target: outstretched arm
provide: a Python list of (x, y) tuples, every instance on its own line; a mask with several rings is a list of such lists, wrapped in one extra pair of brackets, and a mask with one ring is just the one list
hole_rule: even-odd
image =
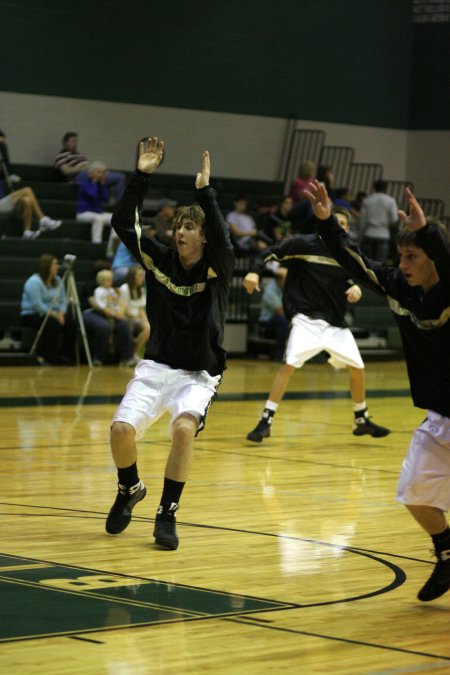
[(205, 214), (205, 232), (207, 244), (207, 252), (210, 263), (213, 269), (220, 277), (228, 282), (231, 276), (234, 265), (234, 250), (230, 240), (228, 227), (219, 208), (216, 198), (216, 191), (209, 185), (210, 175), (210, 158), (209, 153), (206, 149), (202, 155), (202, 164), (201, 169), (196, 175), (195, 186), (197, 190), (198, 201)]
[(147, 138), (147, 141), (141, 141), (139, 145), (139, 156), (137, 168), (144, 173), (151, 174), (157, 169), (163, 157), (164, 143), (163, 141), (158, 141), (157, 137)]
[(155, 137), (149, 137), (139, 143), (139, 148), (137, 168), (127, 184), (124, 194), (114, 209), (111, 224), (119, 237), (138, 262), (147, 267), (142, 257), (143, 253), (155, 260), (158, 256), (162, 245), (157, 242), (150, 237), (143, 234), (141, 229), (142, 217), (142, 204), (150, 184), (150, 176), (157, 168), (163, 159), (164, 142)]

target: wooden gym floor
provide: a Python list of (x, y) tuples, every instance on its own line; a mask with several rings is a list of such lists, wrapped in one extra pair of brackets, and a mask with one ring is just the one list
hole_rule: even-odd
[(269, 673), (396, 675), (402, 673), (450, 672), (450, 593), (429, 604), (420, 603), (415, 595), (432, 570), (429, 539), (395, 500), (397, 478), (412, 432), (426, 415), (411, 405), (404, 362), (367, 363), (367, 399), (373, 420), (394, 429), (388, 438), (355, 437), (350, 433), (353, 416), (345, 372), (335, 372), (326, 364), (308, 364), (295, 374), (274, 421), (272, 437), (257, 445), (246, 441), (246, 434), (257, 422), (277, 365), (269, 362), (230, 360), (216, 403), (211, 407), (205, 431), (198, 436), (194, 464), (178, 516), (180, 547), (175, 553), (154, 548), (151, 527), (160, 496), (165, 459), (169, 448), (167, 416), (158, 422), (139, 445), (139, 472), (148, 489), (147, 498), (136, 507), (130, 528), (116, 538), (106, 535), (103, 522), (116, 493), (116, 473), (109, 453), (108, 434), (111, 417), (133, 371), (127, 368), (0, 368), (1, 461), (0, 465), (1, 509), (0, 585), (2, 601), (0, 633), (0, 668), (3, 673), (22, 675), (73, 673), (99, 675), (210, 673), (264, 674)]

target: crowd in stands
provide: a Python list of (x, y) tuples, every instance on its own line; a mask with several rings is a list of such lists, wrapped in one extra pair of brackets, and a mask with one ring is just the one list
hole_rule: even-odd
[[(325, 184), (332, 203), (348, 211), (350, 220), (350, 236), (370, 258), (384, 262), (395, 257), (394, 241), (397, 227), (398, 209), (395, 200), (386, 194), (386, 183), (380, 179), (373, 186), (373, 194), (359, 193), (352, 197), (347, 186), (336, 186), (332, 166), (315, 166), (312, 161), (302, 161), (289, 194), (252, 204), (245, 194), (236, 194), (233, 209), (225, 214), (233, 244), (238, 255), (251, 256), (280, 241), (297, 235), (315, 232), (310, 201), (304, 195), (316, 178)], [(145, 293), (144, 276), (135, 260), (111, 229), (107, 247), (108, 269), (94, 267), (95, 278), (85, 284), (83, 315), (90, 341), (95, 364), (106, 363), (114, 351), (119, 363), (133, 364), (142, 350), (150, 332), (145, 317)], [(76, 221), (91, 223), (91, 240), (95, 243), (102, 242), (104, 229), (110, 228), (112, 209), (123, 193), (126, 178), (124, 172), (110, 171), (102, 161), (91, 161), (78, 150), (78, 132), (65, 132), (54, 161), (55, 173), (60, 181), (77, 184)], [(61, 297), (50, 313), (41, 342), (47, 342), (47, 336), (52, 336), (54, 350), (50, 354), (43, 345), (38, 354), (42, 361), (51, 363), (74, 357), (61, 347), (67, 334), (66, 311), (53, 256), (39, 259), (38, 272), (25, 283), (21, 319), (24, 325), (38, 329), (47, 313), (57, 287)], [(59, 228), (63, 220), (49, 218), (43, 211), (35, 194), (14, 171), (4, 133), (0, 130), (0, 217), (21, 214), (24, 239), (35, 239), (43, 230)], [(264, 301), (260, 323), (275, 340), (274, 358), (280, 360), (287, 331), (280, 302), (276, 307), (275, 296), (281, 295), (282, 275), (277, 273), (268, 289), (271, 305)], [(162, 198), (155, 216), (144, 220), (146, 231), (163, 244), (170, 245), (172, 241), (172, 222), (176, 213), (177, 201)]]

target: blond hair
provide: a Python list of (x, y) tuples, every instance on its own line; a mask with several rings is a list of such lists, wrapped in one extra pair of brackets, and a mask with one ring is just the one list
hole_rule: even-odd
[(108, 280), (113, 278), (113, 274), (112, 274), (111, 270), (105, 269), (101, 269), (96, 275), (96, 280), (99, 285), (103, 283)]

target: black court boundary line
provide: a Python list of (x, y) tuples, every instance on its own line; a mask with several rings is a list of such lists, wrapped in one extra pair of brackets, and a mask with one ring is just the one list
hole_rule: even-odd
[[(377, 467), (367, 467), (363, 465), (358, 466), (287, 457), (256, 453), (249, 453), (250, 449), (261, 447), (261, 444), (251, 444), (245, 441), (245, 448), (248, 452), (224, 449), (222, 450), (209, 447), (202, 447), (202, 442), (207, 443), (219, 440), (229, 440), (229, 438), (217, 437), (209, 439), (197, 439), (196, 452), (210, 452), (214, 454), (218, 454), (235, 455), (253, 459), (257, 459), (279, 461), (297, 464), (306, 464), (359, 471), (390, 474), (398, 476), (398, 471), (393, 471)], [(16, 450), (43, 449), (61, 449), (61, 444), (53, 445), (44, 444), (46, 445), (20, 446), (12, 446), (0, 447), (0, 452)], [(71, 443), (63, 446), (67, 449), (78, 447), (104, 447), (108, 444), (101, 442)], [(367, 443), (362, 444), (355, 441), (351, 441), (358, 449), (362, 448), (387, 447), (373, 442), (372, 439), (366, 439)], [(155, 441), (140, 441), (140, 445), (168, 445), (171, 443), (170, 439), (162, 439)], [(294, 435), (282, 435), (280, 442), (285, 438), (307, 438), (313, 434)], [(410, 436), (412, 431), (408, 430), (406, 433)], [(332, 432), (333, 437), (336, 437), (336, 432)], [(348, 435), (348, 431), (347, 433), (340, 435)], [(265, 445), (268, 449), (270, 445)]]
[[(275, 626), (269, 620), (245, 617), (243, 612), (237, 612), (233, 615), (213, 615), (197, 617), (189, 617), (185, 619), (176, 619), (154, 623), (141, 623), (134, 625), (116, 626), (80, 631), (76, 631), (72, 634), (68, 632), (57, 634), (16, 638), (1, 641), (5, 643), (18, 642), (29, 640), (46, 639), (53, 637), (66, 637), (96, 644), (105, 644), (101, 641), (87, 638), (79, 637), (79, 633), (95, 634), (107, 631), (136, 628), (156, 625), (160, 626), (174, 623), (198, 621), (217, 619), (233, 623), (267, 629), (289, 634), (300, 635), (366, 647), (425, 657), (450, 661), (450, 657), (403, 648), (395, 647), (335, 636)], [(61, 567), (66, 567), (83, 571), (100, 572), (106, 571), (93, 568), (88, 568), (75, 565), (66, 565), (49, 561), (5, 554), (0, 554), (6, 557), (13, 557), (31, 562), (38, 562)], [(306, 606), (290, 603), (276, 608), (249, 611), (248, 614), (269, 613), (297, 609)], [(160, 583), (168, 583), (121, 573), (109, 573), (114, 576)], [(204, 588), (181, 584), (174, 584), (178, 586), (198, 590), (209, 590)], [(269, 602), (278, 602), (246, 595), (239, 594), (239, 596)], [(229, 595), (236, 595), (219, 591), (218, 594)], [(319, 603), (311, 606), (319, 606), (324, 603)], [(326, 544), (330, 546), (336, 545)]]
[[(344, 469), (349, 469), (359, 471), (364, 471), (390, 474), (398, 476), (398, 471), (392, 471), (381, 468), (375, 467), (358, 466), (328, 462), (323, 462), (312, 460), (269, 455), (265, 454), (253, 453), (250, 454), (247, 452), (231, 450), (210, 448), (203, 448), (198, 446), (195, 451), (211, 452), (215, 454), (237, 455), (254, 459), (276, 460), (290, 463), (301, 464), (309, 464)], [(370, 447), (373, 447), (374, 443), (370, 443)], [(365, 446), (358, 445), (359, 449), (360, 448)], [(386, 447), (384, 446), (377, 446), (378, 447)], [(253, 444), (253, 447), (257, 444)]]
[[(345, 551), (371, 559), (392, 571), (394, 575), (394, 580), (389, 584), (381, 588), (371, 592), (356, 596), (342, 599), (309, 604), (304, 604), (294, 603), (297, 608), (305, 608), (338, 604), (360, 600), (390, 592), (403, 584), (406, 580), (406, 575), (404, 571), (389, 561), (379, 558), (375, 555), (356, 548), (323, 542), (317, 540), (307, 539), (285, 535), (278, 535), (270, 533), (264, 533), (233, 528), (225, 528), (217, 526), (208, 526), (178, 522), (179, 525), (239, 533), (270, 537), (278, 539), (284, 539), (309, 543)], [(262, 601), (270, 602), (270, 599), (253, 597)], [(64, 565), (67, 567), (73, 567), (79, 570), (79, 566)], [(143, 522), (148, 522), (149, 519), (143, 519)], [(129, 579), (129, 575), (121, 575)], [(188, 586), (188, 588), (196, 588), (194, 587)], [(252, 596), (242, 596), (251, 598)]]
[[(353, 550), (347, 547), (311, 540), (302, 540), (330, 547), (357, 553), (366, 557), (376, 560), (391, 569), (394, 573), (394, 581), (383, 588), (373, 592), (352, 598), (348, 598), (338, 601), (323, 602), (306, 605), (278, 601), (260, 597), (214, 590), (185, 584), (174, 584), (179, 587), (215, 593), (227, 596), (238, 595), (238, 596), (263, 602), (279, 604), (279, 607), (269, 608), (262, 608), (258, 610), (248, 610), (248, 612), (241, 612), (195, 617), (189, 617), (185, 619), (174, 619), (158, 622), (157, 626), (167, 623), (178, 623), (183, 621), (221, 619), (230, 619), (234, 616), (242, 616), (246, 614), (254, 614), (314, 607), (353, 601), (379, 595), (390, 591), (402, 584), (406, 579), (405, 572), (388, 561), (379, 560), (375, 556)], [(30, 562), (36, 562), (65, 568), (106, 574), (105, 570), (84, 567), (76, 565), (56, 563), (51, 561), (10, 554), (0, 554), (5, 557), (13, 557)], [(144, 622), (134, 625), (88, 629), (84, 631), (76, 630), (73, 634), (88, 633), (95, 633), (107, 630), (116, 630), (126, 628), (149, 626), (155, 626), (154, 622)], [(9, 639), (1, 641), (5, 643), (21, 641), (29, 639), (39, 639), (72, 634), (68, 631), (67, 633), (53, 634), (41, 636), (33, 636)], [(158, 583), (170, 583), (159, 580), (120, 573), (109, 572), (110, 575), (131, 579), (143, 580)], [(299, 540), (299, 538), (289, 537), (284, 538)], [(279, 537), (278, 535), (268, 535), (270, 536)]]
[[(65, 406), (70, 405), (117, 405), (123, 399), (123, 394), (113, 395), (45, 396), (11, 397), (0, 397), (0, 408), (15, 407), (29, 407), (59, 405)], [(284, 395), (283, 400), (318, 400), (351, 399), (348, 390), (342, 391), (323, 390), (319, 391), (288, 392)], [(267, 400), (267, 392), (263, 393), (259, 392), (249, 393), (230, 392), (217, 395), (215, 402), (262, 401)], [(366, 396), (370, 398), (397, 398), (410, 397), (410, 389), (375, 389), (366, 391)]]
[(250, 618), (237, 619), (239, 618), (230, 618), (226, 621), (247, 625), (251, 625), (258, 628), (299, 635), (334, 641), (367, 647), (403, 653), (416, 656), (423, 656), (435, 659), (441, 659), (446, 661), (450, 661), (450, 656), (445, 656), (398, 647), (395, 647), (346, 638), (323, 634), (286, 628), (279, 626), (269, 625), (256, 619), (254, 623)]
[[(250, 530), (205, 524), (195, 523), (177, 520), (177, 525), (202, 529), (206, 529), (268, 537), (298, 541), (315, 544), (323, 545), (350, 551), (367, 553), (434, 565), (434, 561), (393, 553), (357, 547), (347, 546), (347, 547), (311, 539)], [(89, 511), (81, 509), (72, 509), (65, 507), (59, 507), (32, 505), (0, 501), (0, 505), (9, 506), (18, 506), (33, 509), (41, 509), (68, 513), (37, 514), (27, 513), (12, 514), (8, 513), (2, 514), (8, 517), (14, 516), (29, 517), (42, 517), (81, 518), (97, 520), (103, 520), (107, 514), (106, 512)], [(153, 523), (156, 519), (148, 517), (133, 515), (133, 522), (142, 524)], [(0, 554), (15, 557), (22, 558), (23, 556), (15, 556), (12, 554)]]

